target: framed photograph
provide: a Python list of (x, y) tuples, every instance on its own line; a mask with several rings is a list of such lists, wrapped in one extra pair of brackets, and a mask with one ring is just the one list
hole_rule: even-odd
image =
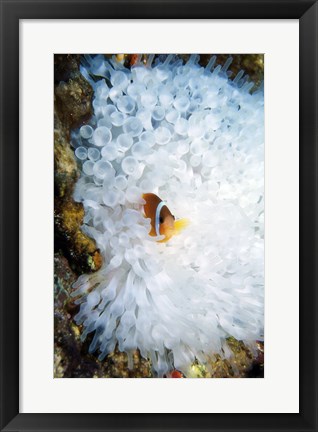
[(109, 2), (1, 2), (2, 44), (1, 218), (1, 430), (242, 430), (253, 425), (253, 429), (317, 429), (316, 224), (317, 67), (317, 5), (316, 1), (241, 2)]
[[(55, 274), (57, 279), (55, 298), (55, 378), (236, 378), (264, 377), (264, 126), (263, 55), (137, 54), (59, 55), (55, 57), (55, 246)], [(249, 82), (240, 68), (232, 78), (232, 61), (249, 65), (258, 80)], [(66, 118), (71, 118), (72, 126), (70, 136), (72, 150), (66, 154), (65, 129)], [(81, 90), (80, 107), (88, 107), (77, 116), (78, 101), (72, 94), (75, 83)], [(74, 269), (79, 265), (79, 273), (72, 283), (73, 276), (65, 261), (66, 256)], [(82, 349), (88, 342), (87, 358)], [(75, 327), (69, 328), (71, 315)], [(65, 73), (73, 75), (65, 82)]]

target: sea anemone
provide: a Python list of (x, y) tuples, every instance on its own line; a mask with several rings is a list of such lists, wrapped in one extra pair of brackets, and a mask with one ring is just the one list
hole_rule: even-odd
[[(143, 357), (151, 360), (154, 375), (161, 377), (175, 368), (187, 375), (190, 365), (196, 360), (207, 365), (212, 355), (228, 356), (227, 338), (231, 336), (247, 343), (263, 339), (264, 267), (263, 233), (264, 217), (264, 96), (261, 88), (251, 93), (253, 83), (248, 82), (241, 71), (231, 80), (227, 71), (231, 58), (222, 66), (216, 66), (214, 56), (205, 68), (199, 65), (199, 56), (191, 55), (187, 63), (172, 55), (149, 56), (146, 65), (138, 60), (132, 68), (125, 68), (118, 60), (99, 56), (84, 56), (81, 72), (94, 88), (94, 114), (88, 123), (73, 133), (72, 141), (82, 173), (74, 193), (75, 200), (83, 203), (85, 214), (83, 231), (95, 240), (104, 260), (102, 269), (93, 274), (79, 276), (73, 294), (81, 308), (75, 318), (76, 324), (83, 324), (82, 339), (94, 331), (89, 351), (98, 353), (101, 361), (118, 346), (119, 350), (128, 354), (128, 366), (132, 368), (132, 354), (137, 348)], [(154, 193), (166, 202), (175, 218), (187, 218), (190, 224), (164, 244), (161, 236), (150, 236), (151, 222), (143, 213), (143, 193)]]

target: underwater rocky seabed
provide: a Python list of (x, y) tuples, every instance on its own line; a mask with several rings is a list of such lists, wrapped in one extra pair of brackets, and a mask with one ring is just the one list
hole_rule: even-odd
[[(80, 175), (74, 156), (74, 151), (70, 145), (70, 131), (88, 122), (93, 112), (92, 107), (93, 91), (90, 85), (79, 72), (80, 56), (71, 55), (55, 56), (55, 201), (55, 230), (56, 234), (55, 251), (55, 346), (54, 377), (152, 377), (150, 362), (143, 359), (137, 350), (133, 356), (134, 368), (130, 371), (127, 366), (127, 355), (116, 350), (102, 361), (98, 361), (98, 353), (89, 355), (89, 347), (94, 335), (89, 334), (84, 344), (79, 338), (83, 329), (75, 324), (73, 318), (79, 310), (70, 296), (72, 284), (80, 274), (98, 270), (102, 264), (102, 259), (96, 244), (82, 232), (81, 227), (84, 215), (82, 204), (73, 202), (74, 185)], [(209, 368), (195, 361), (191, 369), (191, 376), (202, 377), (263, 377), (263, 343), (259, 342), (253, 351), (232, 337), (227, 340), (232, 354), (228, 359), (222, 359), (218, 356), (209, 362)], [(257, 84), (262, 81), (263, 63), (262, 56), (233, 56), (233, 62), (229, 69), (235, 74), (243, 67)], [(208, 62), (211, 56), (201, 56), (200, 61), (204, 65)], [(228, 56), (218, 56), (217, 61), (223, 65)], [(186, 62), (187, 56), (183, 56)]]

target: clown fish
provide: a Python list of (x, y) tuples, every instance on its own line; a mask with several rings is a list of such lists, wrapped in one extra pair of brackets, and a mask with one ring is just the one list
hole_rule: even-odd
[(151, 219), (151, 229), (149, 233), (152, 236), (166, 236), (158, 242), (167, 242), (173, 235), (177, 234), (184, 228), (188, 225), (188, 219), (183, 219), (175, 220), (175, 218), (170, 211), (165, 202), (161, 200), (158, 196), (152, 193), (147, 193), (142, 195), (145, 202), (144, 207), (144, 211), (145, 217)]

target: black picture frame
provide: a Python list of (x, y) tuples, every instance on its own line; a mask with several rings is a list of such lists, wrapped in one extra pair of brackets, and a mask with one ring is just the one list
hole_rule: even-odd
[[(317, 87), (318, 41), (317, 37), (318, 11), (317, 1), (309, 0), (176, 0), (170, 1), (122, 0), (79, 1), (37, 0), (0, 0), (1, 26), (1, 93), (0, 198), (0, 266), (1, 285), (0, 298), (1, 316), (0, 425), (1, 431), (103, 431), (178, 431), (182, 430), (189, 431), (242, 431), (246, 430), (267, 431), (317, 431), (318, 400), (317, 371), (317, 275), (316, 271), (317, 253)], [(19, 414), (19, 407), (19, 127), (19, 19), (95, 19), (99, 18), (148, 18), (262, 19), (299, 19), (300, 31), (300, 324), (300, 414), (103, 414)]]

